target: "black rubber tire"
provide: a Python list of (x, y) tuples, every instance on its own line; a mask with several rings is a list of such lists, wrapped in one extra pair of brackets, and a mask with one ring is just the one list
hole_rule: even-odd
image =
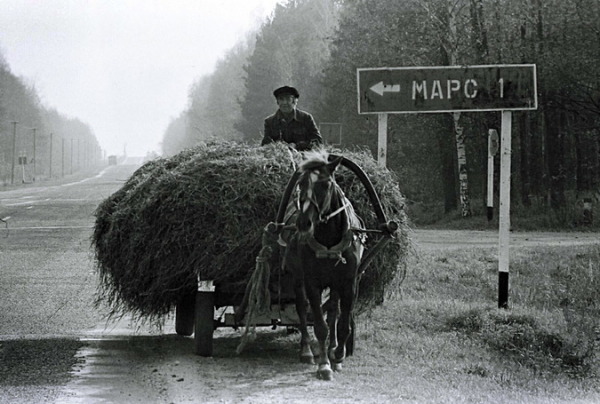
[(208, 357), (213, 356), (213, 344), (214, 322), (214, 292), (197, 292), (196, 297), (195, 322), (195, 351), (197, 355)]
[(178, 335), (186, 336), (190, 336), (194, 333), (196, 292), (183, 296), (183, 299), (176, 305), (175, 324), (175, 330)]

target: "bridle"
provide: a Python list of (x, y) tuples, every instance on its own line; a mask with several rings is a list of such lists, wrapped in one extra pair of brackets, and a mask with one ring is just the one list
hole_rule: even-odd
[[(308, 181), (308, 189), (298, 193), (297, 204), (298, 209), (301, 215), (312, 205), (317, 212), (318, 218), (315, 224), (326, 224), (329, 220), (345, 211), (349, 217), (347, 210), (351, 205), (347, 198), (342, 198), (343, 202), (341, 206), (333, 211), (329, 211), (333, 194), (335, 192), (343, 196), (343, 192), (332, 176), (321, 178), (317, 178), (321, 175), (317, 168), (305, 173), (306, 178), (301, 178), (299, 182)], [(316, 258), (322, 258), (337, 259), (336, 265), (341, 262), (345, 265), (346, 261), (342, 254), (345, 250), (349, 248), (356, 239), (355, 235), (350, 226), (348, 217), (346, 225), (346, 230), (339, 243), (331, 247), (327, 247), (320, 243), (315, 238), (314, 233), (310, 232), (305, 239), (305, 243), (314, 251)], [(315, 197), (314, 185), (321, 182), (329, 182), (333, 189), (329, 190), (323, 203), (319, 204)]]
[[(348, 234), (357, 233), (364, 235), (369, 233), (382, 235), (379, 239), (366, 253), (361, 259), (360, 265), (357, 273), (362, 274), (373, 260), (396, 235), (399, 225), (396, 221), (387, 219), (380, 200), (371, 181), (361, 167), (347, 158), (330, 154), (328, 158), (330, 162), (337, 158), (341, 158), (341, 165), (348, 169), (355, 174), (364, 187), (374, 212), (377, 218), (377, 229), (352, 228), (352, 232), (348, 232)], [(296, 170), (289, 179), (279, 206), (275, 222), (268, 223), (266, 229), (269, 233), (280, 234), (285, 229), (290, 230), (294, 230), (297, 226), (285, 223), (285, 216), (288, 204), (297, 187), (301, 174), (300, 170)], [(280, 245), (285, 247), (287, 243), (280, 238)]]
[[(305, 192), (304, 199), (302, 194), (298, 192), (297, 207), (300, 212), (305, 212), (311, 204), (315, 209), (319, 218), (317, 223), (324, 224), (334, 217), (343, 212), (351, 205), (349, 201), (345, 199), (342, 206), (331, 212), (327, 213), (330, 207), (333, 193), (337, 192), (343, 196), (343, 192), (339, 186), (331, 176), (326, 178), (317, 178), (320, 174), (317, 169), (313, 169), (313, 170), (305, 174), (309, 183), (308, 188)], [(327, 194), (326, 198), (321, 206), (315, 198), (314, 185), (322, 182), (328, 182), (335, 188)]]

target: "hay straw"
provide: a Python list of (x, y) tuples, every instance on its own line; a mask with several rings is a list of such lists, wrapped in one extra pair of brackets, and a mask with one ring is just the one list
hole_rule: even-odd
[[(182, 296), (195, 290), (198, 276), (220, 282), (245, 284), (251, 276), (261, 245), (261, 232), (265, 225), (275, 219), (278, 206), (287, 182), (301, 159), (300, 154), (289, 150), (284, 144), (275, 143), (262, 148), (228, 142), (216, 142), (183, 151), (174, 157), (158, 159), (147, 163), (135, 172), (122, 188), (105, 200), (95, 211), (96, 221), (92, 241), (100, 283), (96, 295), (96, 306), (107, 305), (109, 317), (129, 314), (141, 321), (158, 321), (171, 312)], [(401, 225), (397, 239), (378, 256), (362, 278), (359, 302), (366, 305), (381, 302), (385, 287), (399, 274), (403, 273), (408, 244), (406, 218), (397, 179), (386, 169), (377, 165), (368, 152), (333, 151), (352, 160), (363, 168), (375, 186), (389, 219), (394, 219)], [(377, 221), (361, 183), (349, 170), (344, 169), (335, 177), (368, 228), (377, 228)]]

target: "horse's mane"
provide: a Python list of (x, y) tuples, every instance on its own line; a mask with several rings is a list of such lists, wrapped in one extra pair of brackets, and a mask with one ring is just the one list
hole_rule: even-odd
[(322, 149), (314, 149), (308, 151), (304, 153), (304, 159), (302, 163), (301, 163), (299, 167), (301, 171), (305, 171), (312, 170), (316, 168), (320, 167), (328, 163), (329, 154), (326, 150)]

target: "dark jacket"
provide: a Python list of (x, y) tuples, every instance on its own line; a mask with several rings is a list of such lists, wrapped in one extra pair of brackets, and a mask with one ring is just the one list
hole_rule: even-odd
[(317, 144), (323, 144), (322, 138), (311, 114), (297, 109), (295, 109), (294, 114), (287, 122), (280, 110), (265, 119), (264, 124), (264, 137), (261, 144), (264, 145), (276, 141), (284, 141), (288, 143), (294, 143), (297, 150), (306, 150)]

